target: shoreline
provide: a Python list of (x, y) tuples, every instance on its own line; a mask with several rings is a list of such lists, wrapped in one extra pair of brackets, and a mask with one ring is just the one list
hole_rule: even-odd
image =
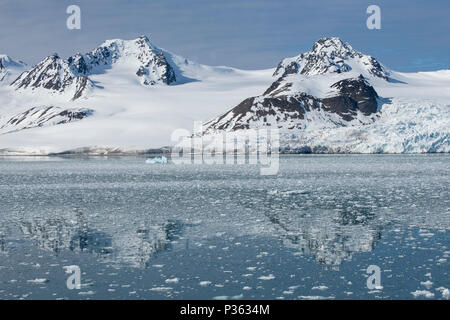
[[(7, 153), (0, 153), (0, 158), (3, 157), (65, 157), (69, 158), (84, 157), (133, 157), (131, 156), (139, 157), (165, 155), (171, 158), (171, 151), (161, 151), (154, 150), (147, 152), (135, 152), (131, 151), (119, 152), (107, 152), (103, 153), (99, 152), (68, 152), (66, 151), (58, 153), (17, 153), (13, 152)], [(279, 152), (273, 154), (284, 155), (422, 155), (445, 154), (450, 154), (450, 152)], [(228, 155), (239, 156), (257, 156), (257, 153), (226, 152), (221, 154), (224, 156)], [(206, 155), (211, 156), (211, 153), (205, 152), (206, 153), (191, 152), (190, 155)], [(269, 157), (272, 153), (268, 153)]]

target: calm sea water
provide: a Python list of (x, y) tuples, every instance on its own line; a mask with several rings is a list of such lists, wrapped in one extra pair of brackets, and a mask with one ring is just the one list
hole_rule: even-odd
[[(447, 299), (450, 286), (449, 268), (450, 242), (450, 155), (299, 155), (282, 157), (278, 176), (260, 176), (258, 166), (146, 164), (145, 158), (131, 157), (103, 158), (0, 158), (0, 299), (323, 299)], [(70, 274), (65, 273), (64, 266), (77, 265), (81, 271), (81, 289), (68, 290), (66, 281)], [(367, 268), (371, 265), (379, 266), (381, 287), (369, 289)]]

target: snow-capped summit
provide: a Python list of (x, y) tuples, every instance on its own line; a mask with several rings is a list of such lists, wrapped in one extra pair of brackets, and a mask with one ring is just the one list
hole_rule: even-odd
[(143, 85), (166, 84), (170, 84), (176, 81), (175, 73), (172, 67), (168, 62), (162, 50), (153, 45), (150, 41), (147, 36), (142, 36), (134, 40), (122, 40), (120, 39), (108, 40), (92, 51), (84, 55), (79, 53), (71, 57), (67, 60), (79, 74), (87, 75), (101, 73), (117, 64), (131, 68), (140, 79)]
[(11, 84), (16, 90), (48, 90), (51, 92), (56, 92), (65, 94), (74, 100), (83, 96), (84, 96), (88, 89), (94, 87), (93, 83), (89, 80), (87, 76), (82, 75), (74, 69), (72, 65), (67, 61), (60, 58), (56, 52), (43, 60), (30, 70), (23, 73)]
[(354, 50), (348, 43), (344, 43), (341, 39), (334, 37), (322, 38), (315, 42), (311, 51), (299, 55), (291, 58), (287, 58), (281, 61), (273, 75), (279, 77), (284, 77), (291, 74), (298, 74), (311, 76), (315, 75), (331, 73), (343, 73), (353, 70), (359, 74), (366, 76), (374, 76), (388, 80), (389, 72), (375, 58), (361, 53)]
[(348, 44), (336, 37), (320, 38), (313, 46), (312, 50), (295, 57), (284, 59), (278, 66), (274, 74), (277, 79), (262, 95), (246, 99), (228, 112), (210, 121), (205, 124), (205, 133), (216, 133), (220, 131), (233, 131), (252, 128), (270, 127), (286, 130), (304, 130), (308, 128), (323, 128), (359, 125), (371, 123), (376, 120), (380, 99), (371, 82), (389, 83), (389, 72), (374, 58), (356, 51)]
[(207, 147), (213, 150), (220, 147), (222, 133), (231, 131), (244, 136), (246, 129), (273, 128), (280, 129), (280, 150), (290, 152), (449, 152), (449, 91), (444, 89), (450, 82), (449, 71), (423, 72), (409, 74), (392, 71), (383, 66), (374, 58), (356, 51), (348, 44), (337, 38), (323, 38), (314, 43), (312, 50), (292, 58), (286, 58), (278, 66), (274, 74), (275, 80), (263, 94), (245, 99), (241, 103), (222, 115), (204, 123), (203, 133), (211, 136), (206, 139), (220, 142)]
[(10, 84), (7, 82), (11, 81), (14, 76), (16, 76), (25, 69), (26, 65), (24, 62), (14, 60), (7, 55), (4, 54), (0, 54), (0, 85), (5, 83)]
[(57, 54), (51, 55), (15, 80), (12, 86), (17, 90), (29, 89), (33, 91), (44, 89), (53, 93), (66, 94), (73, 100), (85, 96), (87, 92), (95, 86), (91, 80), (91, 76), (110, 72), (119, 69), (121, 73), (131, 77), (137, 77), (142, 85), (147, 86), (158, 84), (168, 85), (176, 81), (175, 71), (168, 61), (164, 52), (153, 45), (145, 35), (133, 40), (124, 40), (118, 39), (106, 41), (98, 47), (90, 52), (85, 54), (78, 53), (63, 61)]

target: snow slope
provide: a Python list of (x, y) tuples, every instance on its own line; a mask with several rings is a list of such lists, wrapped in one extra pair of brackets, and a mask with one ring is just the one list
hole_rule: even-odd
[(0, 54), (0, 86), (8, 85), (12, 81), (18, 76), (26, 69), (26, 65), (24, 62), (20, 61), (16, 61), (11, 58), (7, 55), (4, 54)]
[[(158, 48), (141, 37), (135, 40), (109, 40), (87, 55), (78, 54), (59, 62), (67, 65), (75, 77), (86, 77), (91, 86), (79, 99), (73, 99), (73, 86), (62, 94), (39, 86), (35, 89), (0, 86), (0, 128), (5, 126), (9, 121), (33, 108), (44, 110), (52, 105), (59, 112), (89, 110), (88, 115), (80, 119), (73, 117), (66, 121), (45, 121), (39, 126), (39, 121), (28, 119), (31, 124), (16, 128), (8, 127), (0, 131), (0, 154), (46, 154), (77, 150), (93, 153), (130, 152), (144, 152), (149, 149), (174, 145), (171, 136), (174, 130), (181, 128), (192, 130), (193, 122), (215, 119), (247, 98), (260, 95), (272, 88), (268, 94), (274, 97), (294, 95), (300, 92), (322, 99), (333, 97), (337, 92), (331, 85), (341, 80), (363, 76), (378, 94), (379, 111), (373, 115), (355, 114), (353, 120), (344, 122), (334, 114), (319, 109), (308, 113), (296, 130), (282, 128), (282, 151), (291, 152), (307, 151), (318, 152), (449, 152), (450, 86), (450, 70), (412, 73), (399, 73), (386, 68), (373, 58), (357, 52), (347, 44), (338, 50), (345, 59), (338, 58), (328, 44), (342, 46), (334, 37), (328, 42), (319, 40), (312, 49), (313, 54), (306, 54), (283, 60), (276, 69), (246, 71), (228, 67), (212, 67), (199, 64)], [(297, 71), (285, 73), (293, 67)], [(141, 66), (145, 69), (139, 77)], [(275, 127), (280, 123), (271, 121)]]
[(46, 58), (30, 70), (23, 73), (11, 84), (17, 91), (40, 94), (45, 96), (58, 94), (69, 100), (75, 100), (87, 96), (96, 86), (89, 76), (105, 73), (109, 69), (121, 72), (126, 76), (138, 78), (141, 84), (145, 86), (160, 84), (170, 84), (177, 81), (174, 69), (168, 61), (163, 51), (153, 45), (145, 35), (133, 40), (124, 40), (118, 39), (106, 41), (97, 48), (86, 54), (78, 53), (64, 60), (59, 57), (56, 53)]
[[(100, 67), (89, 73), (89, 79), (96, 87), (81, 99), (71, 100), (72, 90), (68, 95), (40, 88), (33, 90), (18, 90), (13, 86), (0, 88), (0, 127), (13, 117), (35, 107), (43, 107), (54, 106), (62, 110), (85, 109), (93, 110), (92, 114), (82, 120), (51, 126), (44, 126), (6, 133), (0, 130), (0, 154), (46, 154), (82, 148), (86, 148), (92, 152), (104, 153), (121, 151), (126, 152), (144, 151), (150, 148), (157, 148), (173, 144), (170, 139), (173, 131), (179, 128), (192, 129), (193, 122), (208, 119), (234, 105), (247, 96), (257, 94), (271, 83), (274, 69), (253, 71), (247, 71), (226, 67), (212, 67), (199, 64), (162, 50), (164, 57), (173, 70), (177, 81), (169, 84), (159, 83), (149, 86), (143, 85), (141, 77), (136, 75), (137, 67), (135, 53), (130, 57), (117, 56), (117, 60), (99, 71)], [(109, 44), (118, 40), (104, 42)]]

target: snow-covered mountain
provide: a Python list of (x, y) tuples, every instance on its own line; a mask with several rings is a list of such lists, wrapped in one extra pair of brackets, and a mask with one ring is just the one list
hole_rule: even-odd
[(327, 38), (322, 38), (315, 43), (311, 51), (299, 55), (291, 58), (287, 58), (280, 62), (273, 76), (282, 77), (292, 74), (298, 74), (310, 76), (331, 73), (340, 73), (352, 71), (352, 70), (365, 76), (371, 75), (385, 79), (388, 79), (389, 73), (375, 58), (361, 53), (354, 50), (348, 43), (344, 43), (340, 38), (332, 37)]
[(114, 153), (134, 153), (175, 145), (170, 136), (177, 128), (191, 129), (194, 121), (204, 121), (203, 134), (213, 137), (229, 131), (239, 134), (250, 128), (281, 128), (281, 152), (450, 152), (450, 70), (430, 72), (402, 73), (389, 69), (372, 57), (358, 52), (338, 38), (322, 38), (315, 43), (311, 51), (283, 60), (273, 69), (249, 71), (226, 67), (212, 67), (199, 64), (154, 46), (146, 36), (132, 40), (108, 40), (89, 53), (77, 54), (65, 59), (53, 54), (15, 79), (8, 77), (11, 86), (0, 86), (0, 154), (43, 154), (67, 152)]
[(61, 59), (56, 53), (46, 58), (30, 70), (24, 73), (11, 84), (17, 90), (34, 90), (43, 93), (47, 90), (53, 93), (63, 94), (74, 100), (86, 96), (95, 86), (89, 76), (105, 73), (108, 69), (120, 68), (140, 79), (141, 84), (147, 86), (158, 84), (171, 84), (177, 80), (173, 68), (168, 62), (163, 52), (152, 44), (145, 35), (137, 39), (128, 41), (119, 39), (107, 41), (89, 53), (84, 54), (78, 53), (65, 60)]
[(306, 129), (309, 125), (327, 127), (357, 125), (374, 122), (375, 116), (379, 109), (378, 104), (379, 96), (370, 83), (371, 79), (376, 78), (386, 81), (393, 81), (387, 76), (391, 73), (374, 58), (355, 51), (350, 45), (337, 38), (322, 38), (315, 43), (311, 51), (280, 62), (274, 74), (277, 79), (262, 95), (256, 97), (248, 98), (227, 113), (205, 124), (205, 133), (211, 133), (223, 130), (234, 130), (267, 127), (275, 127), (281, 129)]
[(24, 71), (26, 67), (25, 63), (21, 61), (16, 61), (9, 57), (8, 55), (0, 54), (0, 85), (3, 85), (8, 84), (17, 77), (20, 73)]
[(344, 79), (333, 84), (330, 88), (336, 90), (334, 97), (318, 98), (301, 91), (285, 93), (290, 88), (286, 87), (278, 90), (269, 88), (264, 95), (247, 99), (227, 113), (205, 124), (205, 133), (214, 133), (222, 130), (229, 131), (243, 129), (269, 127), (282, 128), (287, 130), (298, 129), (306, 129), (310, 123), (316, 126), (320, 123), (325, 127), (345, 126), (349, 124), (359, 125), (372, 122), (376, 117), (372, 116), (378, 111), (378, 96), (373, 87), (361, 75), (357, 78)]
[(17, 90), (23, 91), (24, 90), (39, 91), (45, 94), (47, 90), (50, 93), (59, 93), (64, 94), (70, 97), (74, 100), (85, 95), (88, 90), (94, 87), (93, 83), (87, 76), (81, 75), (73, 69), (73, 68), (68, 62), (63, 60), (56, 54), (55, 54), (48, 57), (38, 64), (32, 69), (21, 74), (11, 85)]
[(81, 120), (93, 114), (93, 110), (83, 108), (63, 109), (59, 107), (49, 106), (41, 106), (39, 107), (33, 107), (21, 113), (14, 115), (2, 125), (0, 127), (0, 134), (5, 133), (38, 127), (58, 125)]
[[(449, 130), (444, 128), (449, 125), (450, 111), (449, 105), (450, 91), (444, 87), (450, 83), (450, 72), (443, 71), (434, 73), (404, 74), (392, 71), (383, 66), (374, 58), (356, 51), (348, 44), (337, 38), (322, 38), (315, 43), (311, 51), (281, 61), (273, 76), (277, 78), (262, 95), (248, 98), (229, 111), (205, 123), (203, 127), (203, 134), (209, 135), (210, 141), (221, 141), (220, 137), (213, 137), (224, 132), (238, 132), (248, 129), (272, 128), (281, 129), (281, 150), (287, 152), (446, 152), (450, 152), (450, 139)], [(390, 131), (391, 127), (406, 127), (402, 131), (383, 136), (382, 130)], [(429, 91), (434, 84), (442, 89), (441, 93)], [(218, 146), (213, 143), (208, 148), (216, 150)], [(438, 109), (440, 116), (429, 111)], [(430, 83), (427, 78), (434, 79)]]

